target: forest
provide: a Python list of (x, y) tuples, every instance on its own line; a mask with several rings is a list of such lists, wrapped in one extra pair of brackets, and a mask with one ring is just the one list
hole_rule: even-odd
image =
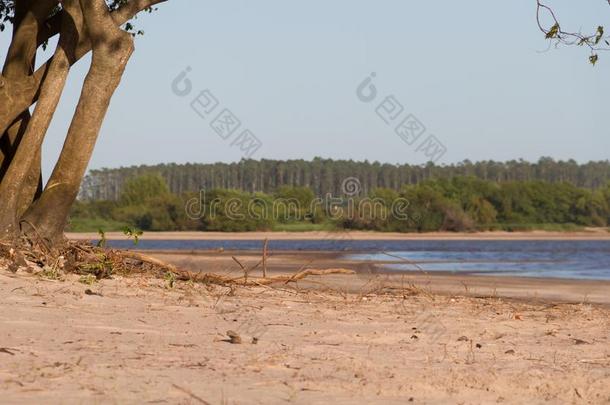
[[(472, 231), (499, 230), (518, 231), (539, 229), (550, 230), (575, 230), (587, 227), (607, 227), (610, 222), (610, 165), (606, 162), (596, 162), (580, 165), (572, 161), (565, 162), (542, 158), (538, 163), (516, 162), (469, 162), (448, 166), (399, 166), (376, 163), (316, 159), (309, 161), (244, 161), (232, 164), (194, 165), (165, 165), (91, 171), (81, 189), (80, 198), (72, 209), (69, 226), (72, 231), (110, 231), (129, 227), (145, 231), (254, 231), (258, 230), (299, 231), (353, 229), (389, 232)], [(345, 179), (356, 182), (356, 187), (346, 189)]]
[(460, 176), (477, 178), (498, 183), (514, 181), (542, 181), (552, 183), (568, 183), (578, 187), (593, 189), (604, 187), (610, 180), (610, 162), (604, 161), (579, 164), (573, 160), (557, 161), (551, 158), (541, 158), (538, 162), (532, 163), (522, 160), (515, 160), (506, 162), (484, 161), (474, 163), (466, 160), (457, 164), (437, 165), (430, 163), (426, 165), (392, 164), (366, 161), (362, 162), (316, 158), (310, 161), (300, 160), (243, 160), (233, 163), (195, 164), (163, 164), (152, 166), (136, 166), (113, 169), (91, 170), (84, 180), (79, 195), (79, 200), (100, 200), (119, 201), (124, 183), (133, 178), (149, 174), (159, 175), (164, 178), (171, 193), (178, 194), (216, 189), (231, 189), (254, 193), (258, 192), (273, 193), (282, 186), (309, 187), (316, 196), (340, 195), (343, 180), (351, 177), (359, 179), (364, 195), (379, 187), (400, 191), (404, 185), (412, 185), (433, 179), (449, 179)]

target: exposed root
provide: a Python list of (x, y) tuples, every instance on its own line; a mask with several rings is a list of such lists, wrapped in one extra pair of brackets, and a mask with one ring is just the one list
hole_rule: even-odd
[(19, 269), (32, 273), (55, 279), (61, 278), (62, 274), (71, 273), (87, 276), (93, 276), (97, 279), (109, 278), (113, 274), (126, 274), (148, 270), (140, 268), (142, 263), (128, 262), (122, 258), (119, 251), (108, 249), (104, 249), (87, 244), (66, 241), (61, 245), (51, 248), (46, 244), (28, 237), (24, 236), (10, 242), (0, 241), (0, 264), (4, 261), (10, 271), (15, 272)]

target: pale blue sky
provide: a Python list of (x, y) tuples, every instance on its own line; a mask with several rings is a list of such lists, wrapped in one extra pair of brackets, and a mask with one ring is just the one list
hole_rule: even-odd
[[(138, 164), (232, 161), (242, 158), (240, 150), (221, 138), (189, 107), (188, 98), (179, 98), (171, 92), (171, 81), (187, 66), (193, 67), (190, 76), (195, 90), (208, 89), (264, 143), (253, 158), (312, 158), (316, 156), (400, 163), (423, 163), (427, 158), (403, 142), (375, 113), (374, 106), (362, 103), (356, 96), (356, 87), (370, 72), (377, 72), (376, 85), (382, 97), (393, 93), (407, 111), (416, 115), (448, 148), (440, 162), (489, 159), (506, 160), (521, 158), (536, 160), (543, 155), (580, 161), (608, 159), (610, 148), (610, 114), (606, 111), (610, 92), (610, 53), (603, 55), (595, 68), (588, 64), (585, 48), (562, 48), (540, 53), (549, 47), (535, 24), (535, 0), (442, 2), (394, 0), (306, 0), (227, 0), (219, 1), (169, 0), (155, 14), (143, 16), (136, 22), (147, 34), (137, 39), (135, 52), (105, 122), (90, 168)], [(66, 94), (44, 146), (44, 170), (47, 177), (62, 143), (89, 60), (83, 60), (74, 68)], [(592, 28), (610, 21), (610, 6), (602, 0), (564, 1), (553, 2), (567, 29)], [(0, 38), (0, 49), (4, 52), (8, 40), (6, 33)]]

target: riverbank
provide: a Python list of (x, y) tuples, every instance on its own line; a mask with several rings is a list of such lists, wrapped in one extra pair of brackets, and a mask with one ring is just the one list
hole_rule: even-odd
[[(87, 287), (71, 276), (61, 283), (0, 270), (0, 293), (3, 311), (0, 315), (0, 386), (4, 403), (233, 403), (246, 404), (287, 402), (309, 404), (336, 403), (511, 403), (570, 402), (605, 403), (610, 399), (609, 308), (588, 303), (570, 304), (544, 303), (535, 300), (517, 301), (494, 297), (463, 297), (463, 293), (439, 295), (406, 284), (402, 289), (381, 288), (354, 276), (315, 277), (294, 289), (293, 285), (254, 288), (207, 286), (178, 282), (170, 289), (166, 281), (142, 277), (106, 279)], [(370, 287), (358, 293), (327, 288), (326, 283), (348, 282), (352, 277)], [(239, 336), (242, 344), (230, 344), (229, 329)]]
[[(272, 253), (265, 263), (269, 274), (291, 273), (305, 266), (320, 268), (346, 268), (356, 271), (355, 277), (325, 277), (323, 286), (317, 285), (328, 290), (360, 294), (364, 292), (387, 289), (398, 290), (410, 286), (434, 295), (502, 298), (523, 301), (581, 303), (593, 303), (607, 305), (610, 309), (610, 281), (501, 276), (497, 275), (478, 275), (442, 272), (426, 272), (417, 270), (397, 272), (383, 269), (383, 264), (394, 263), (389, 256), (387, 261), (366, 262), (351, 259), (343, 254), (332, 252), (279, 251)], [(252, 274), (261, 275), (261, 257), (259, 252), (245, 251), (190, 252), (178, 251), (145, 251), (144, 253), (193, 272), (207, 272), (237, 276), (243, 272), (235, 259), (247, 268), (256, 267)], [(308, 283), (300, 283), (305, 289)]]
[[(512, 232), (499, 231), (487, 232), (458, 233), (450, 232), (410, 233), (390, 233), (355, 231), (333, 232), (238, 232), (233, 233), (215, 232), (145, 232), (142, 238), (146, 240), (262, 240), (266, 239), (273, 240), (610, 240), (610, 232), (605, 228), (587, 228), (586, 230), (577, 232), (552, 232), (546, 231)], [(97, 240), (100, 236), (96, 233), (66, 233), (67, 238), (74, 240)], [(106, 240), (125, 240), (126, 236), (120, 232), (109, 232), (105, 234)]]

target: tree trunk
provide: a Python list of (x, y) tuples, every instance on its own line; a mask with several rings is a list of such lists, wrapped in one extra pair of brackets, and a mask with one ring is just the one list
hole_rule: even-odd
[(65, 0), (64, 5), (64, 12), (60, 40), (56, 51), (41, 90), (41, 93), (32, 118), (28, 122), (27, 129), (19, 141), (11, 163), (0, 183), (0, 195), (2, 195), (2, 209), (0, 213), (0, 232), (9, 237), (17, 233), (19, 229), (18, 222), (21, 216), (32, 203), (39, 183), (40, 173), (40, 160), (42, 143), (58, 104), (65, 85), (78, 36), (79, 27), (82, 32), (82, 19), (78, 0)]
[[(14, 0), (15, 11), (13, 36), (0, 79), (0, 178), (0, 240), (7, 229), (16, 230), (20, 224), (31, 224), (22, 232), (36, 228), (44, 238), (55, 242), (60, 238), (71, 206), (77, 194), (112, 95), (119, 83), (126, 64), (133, 50), (133, 40), (130, 35), (118, 28), (141, 11), (166, 0), (129, 0), (118, 2), (119, 8), (110, 12), (105, 0)], [(93, 48), (93, 60), (59, 160), (43, 193), (40, 171), (41, 144), (58, 103), (69, 67)], [(67, 47), (60, 47), (54, 56), (34, 72), (36, 50), (44, 41), (61, 32), (60, 45), (66, 39), (64, 23), (71, 17), (67, 10), (71, 5), (86, 9), (87, 16), (80, 15), (80, 25), (69, 52)], [(51, 17), (49, 12), (61, 2), (63, 9)], [(38, 101), (34, 114), (31, 118), (29, 108)], [(31, 203), (39, 195), (42, 200)]]
[(112, 96), (119, 83), (127, 63), (134, 49), (132, 36), (118, 28), (113, 20), (104, 0), (80, 0), (86, 30), (91, 41), (93, 53), (91, 65), (85, 80), (79, 101), (60, 156), (49, 181), (40, 197), (24, 215), (24, 227), (33, 227), (37, 234), (52, 243), (56, 243), (62, 237), (71, 206), (76, 197)]
[[(50, 64), (50, 59), (35, 71), (33, 75), (16, 79), (0, 78), (0, 100), (8, 101), (0, 106), (0, 138), (5, 133), (7, 129), (17, 118), (23, 112), (36, 102), (41, 87), (46, 77)], [(111, 13), (112, 20), (117, 28), (131, 19), (139, 12), (154, 5), (168, 0), (132, 0), (123, 4), (116, 10)], [(38, 33), (37, 44), (42, 43), (56, 33), (57, 17), (52, 17), (43, 24)], [(90, 38), (86, 35), (82, 35), (76, 47), (74, 60), (70, 62), (73, 64), (85, 55), (91, 50)]]
[[(42, 25), (57, 3), (53, 0), (36, 1), (30, 0), (17, 0), (15, 4), (15, 13), (13, 34), (0, 80), (0, 90), (6, 91), (14, 88), (7, 83), (26, 84), (34, 70), (36, 51)], [(14, 217), (18, 214), (22, 214), (32, 202), (41, 184), (40, 152), (29, 153), (36, 163), (28, 165), (28, 172), (21, 177), (19, 187), (9, 193), (0, 187), (0, 196), (4, 196), (1, 202), (0, 211), (0, 235), (8, 228), (14, 229), (15, 222)], [(0, 139), (0, 183), (4, 180), (14, 158), (24, 137), (31, 118), (27, 108), (18, 112), (19, 116), (7, 127), (2, 127)], [(16, 101), (11, 97), (6, 97), (9, 103)]]

